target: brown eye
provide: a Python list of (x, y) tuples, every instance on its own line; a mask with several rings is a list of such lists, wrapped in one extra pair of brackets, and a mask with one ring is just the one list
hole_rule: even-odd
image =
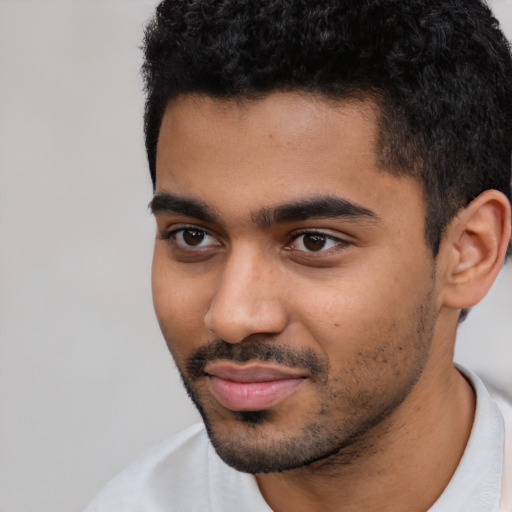
[(184, 250), (199, 249), (223, 245), (217, 239), (206, 231), (192, 227), (184, 227), (176, 230), (170, 233), (169, 238), (174, 239), (176, 246)]
[(206, 233), (202, 231), (191, 229), (185, 229), (182, 233), (183, 240), (187, 245), (194, 246), (200, 245), (205, 239)]
[(312, 233), (310, 234), (305, 234), (303, 237), (303, 244), (306, 249), (310, 251), (314, 252), (322, 250), (325, 246), (327, 241), (327, 237), (319, 234)]
[(323, 232), (315, 231), (309, 231), (297, 235), (289, 247), (292, 249), (306, 253), (325, 253), (331, 249), (342, 248), (350, 244), (347, 241)]

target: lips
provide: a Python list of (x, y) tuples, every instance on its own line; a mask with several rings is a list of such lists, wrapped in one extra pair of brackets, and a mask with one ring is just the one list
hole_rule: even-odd
[(302, 371), (270, 364), (252, 363), (240, 365), (236, 363), (224, 361), (217, 361), (206, 366), (205, 370), (209, 377), (209, 382), (212, 393), (218, 402), (227, 409), (235, 411), (255, 411), (264, 410), (274, 407), (298, 389), (305, 381), (307, 376)]

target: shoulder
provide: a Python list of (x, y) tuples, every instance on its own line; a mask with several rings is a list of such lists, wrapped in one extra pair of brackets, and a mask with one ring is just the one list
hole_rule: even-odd
[(508, 397), (498, 392), (490, 391), (503, 416), (506, 428), (507, 426), (510, 430), (512, 427), (512, 400)]
[[(504, 432), (505, 444), (512, 445), (512, 398), (491, 386), (488, 387), (489, 393), (498, 409), (500, 411), (503, 422)], [(511, 450), (505, 450), (506, 455), (512, 455), (512, 446), (510, 446)]]
[(493, 393), (495, 401), (503, 417), (504, 431), (504, 447), (503, 470), (502, 493), (502, 505), (500, 511), (512, 511), (512, 402), (509, 397)]
[[(160, 494), (175, 494), (173, 501), (179, 502), (179, 495), (189, 492), (195, 492), (194, 486), (202, 490), (201, 480), (208, 464), (209, 442), (203, 424), (195, 424), (153, 448), (129, 466), (111, 481), (107, 485), (92, 503), (83, 512), (111, 512), (115, 510), (121, 510), (125, 512), (159, 511), (158, 506), (153, 506), (149, 503), (158, 500)], [(168, 510), (180, 510), (178, 507)]]

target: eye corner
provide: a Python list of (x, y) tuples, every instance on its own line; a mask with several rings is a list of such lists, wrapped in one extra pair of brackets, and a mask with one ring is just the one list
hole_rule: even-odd
[(349, 240), (322, 230), (312, 229), (308, 229), (292, 233), (291, 238), (285, 248), (288, 251), (295, 251), (306, 255), (309, 257), (313, 256), (315, 257), (326, 256), (345, 248), (352, 244)]
[(159, 232), (159, 238), (167, 242), (171, 247), (174, 252), (186, 254), (198, 253), (203, 253), (215, 250), (223, 246), (223, 244), (219, 236), (211, 233), (211, 231), (200, 226), (187, 224), (181, 224), (170, 226)]

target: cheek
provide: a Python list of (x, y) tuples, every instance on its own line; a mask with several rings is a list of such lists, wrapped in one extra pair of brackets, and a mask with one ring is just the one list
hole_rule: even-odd
[(354, 361), (360, 351), (382, 350), (382, 345), (400, 345), (399, 339), (415, 336), (418, 311), (427, 298), (431, 283), (424, 273), (422, 278), (408, 273), (393, 273), (392, 268), (385, 271), (380, 266), (378, 273), (363, 269), (359, 272), (336, 276), (329, 285), (322, 288), (312, 286), (304, 291), (301, 297), (309, 297), (307, 301), (301, 300), (300, 308), (304, 312), (303, 321), (307, 329), (328, 357), (337, 357)]
[(434, 319), (428, 292), (422, 296), (418, 293), (407, 300), (397, 300), (372, 288), (372, 290), (361, 290), (356, 294), (346, 294), (330, 301), (324, 296), (323, 309), (318, 305), (322, 303), (321, 297), (307, 316), (307, 329), (317, 346), (328, 359), (330, 368), (327, 400), (322, 405), (325, 409), (336, 407), (341, 408), (346, 416), (357, 418), (380, 404), (390, 404), (404, 396), (417, 379), (428, 357)]
[(208, 309), (209, 300), (208, 287), (202, 280), (199, 287), (196, 279), (191, 279), (175, 264), (162, 257), (155, 251), (152, 269), (152, 291), (154, 306), (157, 318), (168, 346), (175, 358), (187, 354), (192, 350), (199, 347), (204, 342), (207, 335), (204, 328), (204, 318)]

